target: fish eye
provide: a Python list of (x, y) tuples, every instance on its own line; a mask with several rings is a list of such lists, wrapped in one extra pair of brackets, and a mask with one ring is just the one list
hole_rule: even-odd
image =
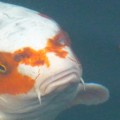
[(57, 42), (61, 45), (66, 46), (70, 46), (70, 39), (67, 33), (66, 33), (62, 31), (59, 35), (58, 37), (58, 41)]
[(0, 64), (0, 73), (5, 73), (6, 71), (6, 67), (2, 64)]
[(58, 41), (60, 45), (66, 45), (66, 40), (64, 38), (60, 38)]

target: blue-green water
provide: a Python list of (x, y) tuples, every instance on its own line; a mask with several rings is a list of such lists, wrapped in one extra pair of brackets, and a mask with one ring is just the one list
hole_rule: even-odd
[(81, 105), (67, 110), (58, 116), (57, 120), (120, 120), (120, 1), (118, 0), (1, 0), (1, 1), (15, 4), (27, 7), (41, 12), (50, 16), (58, 22), (62, 27), (64, 29), (68, 32), (72, 40), (72, 46), (76, 54), (80, 60), (83, 66), (83, 76), (86, 82), (90, 82), (92, 81), (100, 83), (106, 86), (110, 91), (110, 100), (105, 103), (101, 105), (95, 106), (85, 106)]

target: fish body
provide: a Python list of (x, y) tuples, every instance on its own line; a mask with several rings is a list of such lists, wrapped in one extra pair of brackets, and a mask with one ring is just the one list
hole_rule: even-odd
[(59, 113), (69, 107), (79, 104), (84, 104), (89, 105), (102, 103), (106, 101), (109, 97), (109, 92), (107, 88), (99, 84), (93, 83), (84, 83), (82, 76), (82, 69), (81, 65), (76, 57), (73, 52), (71, 48), (69, 37), (60, 27), (55, 21), (45, 15), (35, 11), (22, 7), (1, 2), (0, 3), (0, 120), (54, 120)]

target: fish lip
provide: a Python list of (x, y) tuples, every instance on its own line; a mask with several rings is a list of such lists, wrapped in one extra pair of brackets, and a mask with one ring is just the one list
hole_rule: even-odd
[[(62, 85), (60, 86), (64, 85), (68, 86), (72, 84), (79, 84), (81, 82), (80, 79), (81, 75), (80, 72), (80, 68), (75, 66), (73, 66), (65, 70), (55, 74), (55, 75), (44, 80), (44, 81), (40, 86), (39, 88), (40, 90), (41, 95), (43, 96), (47, 94), (48, 94), (54, 90), (48, 91), (48, 90), (50, 86), (56, 83), (60, 82), (61, 79), (61, 84), (57, 86), (59, 86)], [(68, 79), (65, 81), (63, 80)], [(62, 77), (61, 75), (62, 73)]]

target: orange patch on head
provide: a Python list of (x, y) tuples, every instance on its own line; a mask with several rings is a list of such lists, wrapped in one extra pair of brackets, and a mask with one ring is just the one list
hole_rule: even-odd
[(44, 49), (37, 51), (34, 50), (28, 47), (15, 51), (14, 56), (14, 58), (17, 62), (22, 63), (28, 65), (34, 66), (47, 65), (49, 67), (50, 64), (47, 56), (46, 55), (46, 51)]
[(31, 90), (33, 86), (35, 81), (30, 78), (31, 77), (21, 75), (18, 71), (17, 68), (19, 63), (15, 61), (14, 62), (13, 56), (14, 55), (10, 53), (0, 52), (0, 64), (5, 66), (6, 67), (6, 71), (4, 73), (0, 73), (0, 94), (13, 94), (13, 95), (17, 94), (26, 93), (30, 90)]
[(46, 48), (45, 48), (47, 52), (51, 52), (56, 53), (54, 54), (62, 58), (65, 58), (68, 53), (68, 52), (64, 50), (64, 47), (68, 45), (68, 39), (65, 37), (67, 37), (64, 32), (61, 31), (61, 32), (51, 39), (48, 40)]
[(68, 53), (67, 51), (63, 50), (63, 48), (67, 45), (69, 44), (65, 41), (69, 41), (65, 38), (65, 36), (63, 32), (61, 32), (58, 34), (54, 37), (48, 40), (47, 44), (45, 48), (37, 51), (33, 49), (28, 47), (20, 49), (14, 52), (14, 59), (18, 62), (28, 65), (35, 66), (46, 65), (48, 68), (50, 65), (50, 63), (46, 54), (50, 52), (56, 53), (54, 54), (62, 58), (65, 58)]
[(47, 53), (51, 52), (58, 56), (62, 58), (65, 58), (68, 53), (67, 51), (63, 50), (63, 49), (67, 44), (66, 40), (67, 41), (64, 37), (64, 36), (63, 32), (61, 32), (54, 37), (48, 40), (47, 44), (45, 48), (37, 51), (33, 49), (28, 47), (20, 49), (14, 52), (14, 58), (17, 62), (22, 63), (28, 65), (35, 66), (46, 65), (48, 68), (50, 65), (50, 63), (47, 56)]

